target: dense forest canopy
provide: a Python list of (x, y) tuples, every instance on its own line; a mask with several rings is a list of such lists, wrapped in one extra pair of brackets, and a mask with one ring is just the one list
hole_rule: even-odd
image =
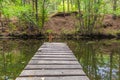
[(3, 17), (8, 19), (12, 18), (16, 18), (20, 20), (21, 21), (30, 23), (30, 25), (33, 25), (39, 27), (40, 29), (43, 28), (45, 21), (49, 20), (48, 19), (48, 16), (52, 14), (53, 13), (60, 12), (64, 12), (64, 13), (68, 12), (72, 12), (77, 11), (79, 14), (76, 16), (78, 17), (80, 22), (78, 24), (78, 32), (83, 33), (87, 33), (85, 32), (91, 33), (96, 25), (101, 24), (101, 22), (105, 14), (112, 14), (114, 19), (118, 16), (120, 15), (120, 8), (119, 3), (120, 5), (120, 0), (0, 0), (0, 17)]

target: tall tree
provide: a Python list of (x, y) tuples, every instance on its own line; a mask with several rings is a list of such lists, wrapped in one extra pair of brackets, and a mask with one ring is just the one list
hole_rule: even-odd
[(35, 0), (35, 4), (36, 14), (36, 21), (38, 21), (38, 0)]
[(79, 31), (82, 33), (83, 33), (83, 29), (82, 26), (83, 28), (82, 21), (82, 16), (81, 11), (81, 7), (80, 3), (81, 5), (80, 0), (77, 0), (78, 5), (79, 17), (79, 25), (80, 23), (79, 27)]
[(44, 26), (45, 18), (45, 4), (46, 0), (43, 0), (42, 7), (42, 28)]
[(3, 31), (3, 27), (2, 16), (2, 6), (3, 8), (2, 4), (3, 0), (1, 0), (0, 3), (0, 21), (2, 28), (2, 33)]
[(65, 14), (65, 0), (63, 0), (63, 11)]
[(70, 2), (69, 4), (70, 0), (67, 0), (67, 4), (68, 12), (70, 11)]
[(113, 19), (116, 19), (116, 14), (115, 14), (117, 7), (117, 0), (113, 0)]
[(35, 6), (35, 0), (32, 0), (32, 12), (34, 16)]

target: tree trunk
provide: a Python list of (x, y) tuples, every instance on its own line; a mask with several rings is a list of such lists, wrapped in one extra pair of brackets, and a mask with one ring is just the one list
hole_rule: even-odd
[(35, 0), (35, 4), (36, 14), (36, 21), (38, 21), (38, 0)]
[(115, 14), (117, 7), (117, 0), (113, 0), (113, 19), (116, 19), (116, 14)]
[(70, 10), (69, 0), (67, 0), (67, 3), (68, 13)]
[(78, 4), (79, 16), (79, 32), (83, 33), (83, 29), (82, 26), (83, 28), (81, 21), (82, 21), (82, 17), (81, 10), (80, 0), (77, 0)]
[(42, 27), (44, 27), (45, 15), (45, 1), (47, 0), (43, 0), (43, 2), (42, 9), (43, 7), (42, 12)]
[(2, 29), (2, 32), (4, 32), (3, 27), (2, 15), (2, 9), (1, 11), (2, 7), (2, 4), (0, 2), (0, 21)]
[(32, 15), (34, 15), (35, 6), (34, 8), (35, 5), (34, 0), (32, 0), (32, 7), (33, 11), (32, 9)]
[(65, 16), (65, 0), (63, 0), (63, 8), (64, 18)]

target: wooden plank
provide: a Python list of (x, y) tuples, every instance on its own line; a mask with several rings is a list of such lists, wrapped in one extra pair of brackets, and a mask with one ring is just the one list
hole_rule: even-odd
[(81, 65), (27, 65), (25, 69), (26, 69), (30, 68), (28, 69), (32, 68), (30, 69), (35, 68), (82, 68)]
[(52, 49), (56, 48), (69, 49), (67, 45), (53, 45), (47, 44), (49, 45), (45, 44), (47, 45), (43, 45), (38, 49), (49, 48), (54, 48)]
[(89, 80), (89, 78), (85, 76), (69, 76), (65, 77), (19, 77), (15, 80)]
[(49, 52), (46, 53), (42, 52), (44, 53), (40, 52), (36, 52), (35, 54), (47, 54), (45, 55), (50, 54), (67, 54), (65, 55), (70, 54), (74, 55), (73, 54), (72, 52), (70, 53), (65, 53), (53, 52), (55, 53)]
[(48, 77), (46, 76), (83, 76), (87, 75), (83, 72), (84, 71), (80, 69), (78, 70), (71, 70), (73, 69), (67, 70), (46, 70), (42, 69), (44, 70), (23, 70), (23, 71), (20, 76), (24, 77), (29, 76), (27, 77), (32, 76), (34, 77), (35, 76), (41, 77), (40, 76)]
[(63, 64), (79, 64), (79, 62), (75, 61), (50, 61), (38, 60), (32, 60), (28, 63), (31, 64), (45, 64), (49, 63), (50, 64), (58, 64), (56, 63)]
[(40, 57), (42, 58), (37, 57), (33, 57), (32, 59), (45, 60), (65, 60), (63, 61), (69, 60), (67, 61), (78, 60), (74, 58), (58, 58), (54, 57), (50, 58), (49, 56), (49, 58), (45, 57)]
[(62, 58), (71, 59), (75, 57), (68, 57), (64, 56), (66, 57), (62, 56), (35, 56), (32, 58), (42, 58), (40, 59), (45, 58)]
[(47, 51), (47, 49), (58, 50), (60, 49), (65, 50), (71, 50), (66, 46), (60, 46), (62, 47), (58, 46), (47, 46), (44, 48), (41, 47), (37, 50), (42, 50), (46, 49)]
[(34, 57), (49, 57), (47, 58), (52, 57), (64, 57), (75, 58), (75, 56), (73, 55), (34, 55)]
[(39, 51), (37, 52), (46, 53), (72, 53), (72, 51), (65, 51), (67, 52), (63, 51)]
[(39, 49), (42, 51), (71, 51), (68, 49), (61, 49), (57, 48), (59, 49), (55, 49), (49, 48), (51, 49)]
[(71, 53), (73, 51), (56, 51), (44, 50), (45, 51), (41, 50), (43, 51), (39, 51), (45, 53), (51, 53), (49, 52), (54, 53)]
[(55, 59), (49, 58), (51, 59), (47, 59), (41, 58), (43, 59), (39, 58), (33, 58), (30, 60), (38, 60), (51, 61), (78, 61), (75, 59), (64, 59), (58, 58), (60, 59)]
[(64, 47), (55, 46), (53, 47), (39, 48), (38, 50), (57, 50), (60, 51), (58, 50), (67, 51), (72, 51), (68, 48)]
[(75, 56), (72, 54), (62, 54), (64, 53), (59, 54), (55, 53), (57, 54), (51, 54), (53, 53), (49, 54), (34, 54), (39, 56), (40, 55), (44, 56), (42, 55), (48, 55), (46, 56), (53, 55), (66, 55), (64, 56), (69, 55)]
[(55, 42), (57, 43), (53, 42), (55, 43), (47, 43), (49, 42), (42, 44), (44, 45), (50, 46), (49, 45), (55, 46), (53, 45), (58, 46), (66, 46), (66, 43), (61, 43)]

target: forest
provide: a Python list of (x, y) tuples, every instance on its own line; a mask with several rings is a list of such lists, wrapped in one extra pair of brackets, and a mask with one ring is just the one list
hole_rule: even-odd
[(35, 36), (40, 37), (43, 35), (45, 35), (51, 33), (54, 35), (61, 36), (59, 35), (66, 36), (71, 36), (73, 37), (74, 35), (91, 37), (95, 36), (99, 37), (103, 36), (108, 37), (119, 37), (120, 35), (120, 8), (119, 3), (120, 5), (120, 0), (0, 0), (0, 35), (3, 36), (21, 37), (28, 36)]
[[(14, 80), (19, 77), (23, 80), (22, 77), (27, 77), (26, 80), (40, 80), (38, 79), (44, 80), (82, 80), (76, 77), (87, 76), (89, 79), (86, 80), (120, 80), (120, 0), (0, 0), (0, 80)], [(21, 72), (26, 69), (27, 70), (34, 70), (34, 71), (28, 73), (34, 73), (38, 75), (20, 76)], [(40, 64), (28, 64), (32, 60), (42, 60), (37, 62)], [(78, 74), (77, 70), (83, 70), (84, 75), (82, 74)], [(39, 74), (40, 70), (44, 75), (40, 75), (35, 72), (35, 70), (38, 71)], [(74, 67), (80, 63), (80, 67)], [(45, 46), (46, 42), (52, 45), (46, 45)], [(64, 72), (64, 71), (68, 71), (66, 75)], [(44, 78), (45, 77), (50, 77), (50, 79)], [(58, 46), (54, 46), (57, 42)], [(68, 66), (72, 63), (72, 67)], [(68, 67), (60, 67), (66, 65)], [(48, 70), (46, 75), (44, 72)], [(61, 42), (63, 46), (61, 48)], [(72, 51), (66, 51), (70, 49)], [(58, 78), (52, 78), (56, 76)], [(76, 70), (77, 71), (73, 71), (73, 69)], [(76, 65), (76, 61), (78, 61), (77, 63)], [(29, 65), (30, 67), (26, 66)]]

